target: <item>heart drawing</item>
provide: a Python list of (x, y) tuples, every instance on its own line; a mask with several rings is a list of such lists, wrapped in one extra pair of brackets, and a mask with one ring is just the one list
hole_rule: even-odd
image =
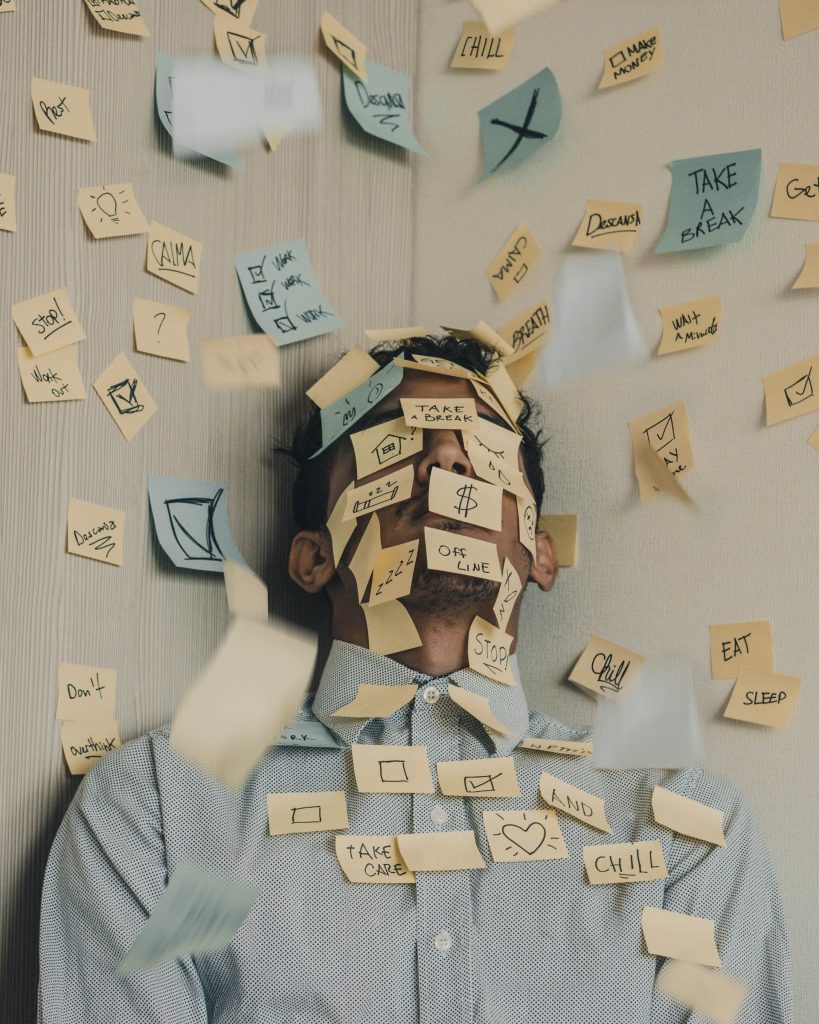
[(530, 856), (534, 854), (546, 840), (546, 830), (541, 822), (532, 822), (526, 828), (513, 824), (504, 825), (501, 829), (501, 833), (512, 843), (517, 846)]

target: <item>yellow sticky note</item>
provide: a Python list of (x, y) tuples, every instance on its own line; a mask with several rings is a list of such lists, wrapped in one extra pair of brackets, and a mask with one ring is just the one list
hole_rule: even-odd
[[(347, 545), (357, 526), (357, 520), (344, 520), (344, 514), (346, 509), (347, 495), (353, 486), (351, 482), (340, 495), (334, 504), (326, 525), (330, 534), (334, 560), (336, 567), (338, 567)], [(359, 601), (363, 596), (363, 590), (359, 591)], [(376, 522), (376, 530), (378, 527), (377, 516), (373, 516)], [(380, 532), (378, 547), (380, 550)]]
[(321, 32), (326, 46), (350, 71), (367, 84), (366, 63), (367, 47), (351, 32), (329, 13), (325, 12), (322, 16), (320, 23)]
[(511, 648), (514, 638), (477, 615), (471, 625), (468, 638), (468, 658), (470, 669), (495, 681), (511, 686), (517, 685), (510, 663)]
[(433, 784), (429, 766), (427, 748), (419, 745), (405, 745), (359, 744), (353, 743), (351, 749), (357, 789), (361, 793), (433, 793)]
[(345, 877), (352, 883), (386, 884), (395, 883), (415, 883), (415, 875), (409, 869), (401, 856), (395, 836), (380, 835), (376, 836), (344, 834), (335, 837), (336, 855)]
[(320, 408), (324, 408), (333, 404), (361, 384), (380, 369), (379, 364), (359, 346), (355, 346), (346, 353), (321, 377), (306, 391), (306, 396)]
[(643, 656), (614, 642), (591, 633), (588, 644), (569, 674), (569, 680), (596, 694), (618, 700), (633, 686), (638, 678), (645, 660)]
[(785, 41), (797, 36), (819, 28), (819, 10), (813, 0), (779, 0), (782, 34)]
[(409, 359), (395, 358), (395, 363), (407, 369), (422, 372), (471, 380), (478, 375), (476, 371), (470, 370), (442, 357), (428, 356), (413, 354)]
[(8, 174), (0, 174), (0, 230), (16, 232), (16, 213), (15, 190), (16, 179), (14, 175)]
[(123, 566), (125, 534), (125, 515), (123, 511), (71, 498), (69, 502), (67, 524), (67, 552), (118, 566)]
[(267, 799), (269, 835), (284, 835), (345, 829), (349, 827), (346, 799), (344, 791), (322, 791), (320, 792), (300, 792), (268, 793)]
[(805, 257), (803, 266), (791, 289), (815, 288), (819, 286), (819, 243), (805, 244)]
[(603, 74), (598, 88), (603, 89), (640, 78), (660, 69), (663, 61), (663, 42), (659, 28), (653, 28), (635, 35), (606, 49), (604, 53), (604, 63)]
[(88, 89), (32, 77), (31, 95), (36, 120), (40, 130), (89, 141), (97, 141), (90, 104), (90, 93)]
[(346, 499), (345, 519), (354, 519), (397, 502), (407, 500), (411, 495), (415, 472), (412, 464), (392, 471), (358, 487), (352, 488)]
[(721, 297), (716, 295), (660, 308), (663, 329), (661, 340), (657, 355), (683, 351), (711, 344), (722, 332), (722, 310)]
[(726, 717), (761, 725), (781, 728), (787, 726), (793, 714), (801, 687), (800, 677), (756, 669), (746, 669), (737, 675), (737, 679), (723, 714)]
[[(376, 329), (366, 329), (364, 332), (368, 339), (376, 343), (400, 340), (404, 340), (420, 336), (425, 336), (431, 332), (425, 327), (416, 325), (407, 327)], [(413, 360), (418, 360), (418, 356), (413, 356)], [(437, 357), (422, 357), (425, 359)]]
[(235, 18), (221, 15), (213, 18), (214, 43), (221, 59), (226, 64), (239, 70), (254, 70), (266, 63), (266, 34), (249, 28), (249, 23), (237, 24)]
[(146, 255), (146, 271), (192, 294), (197, 294), (203, 245), (153, 220), (149, 226), (149, 234)]
[(819, 451), (819, 426), (808, 439), (808, 443), (818, 451)]
[(148, 233), (148, 225), (137, 202), (132, 185), (127, 183), (104, 185), (77, 189), (77, 195), (79, 208), (86, 226), (95, 239), (100, 239)]
[(86, 721), (100, 718), (111, 720), (115, 719), (115, 707), (117, 674), (115, 669), (66, 663), (60, 663), (58, 670), (58, 698), (55, 718), (59, 720), (77, 720)]
[(427, 567), (432, 570), (455, 573), (499, 582), (502, 578), (500, 564), (495, 544), (448, 531), (425, 527), (425, 546)]
[(489, 32), (481, 21), (465, 21), (449, 67), (483, 70), (501, 70), (505, 67), (515, 39), (515, 28), (511, 27), (500, 33), (494, 34)]
[(397, 835), (396, 837), (400, 851), (408, 867), (414, 872), (423, 871), (460, 870), (478, 868), (485, 868), (486, 864), (477, 846), (474, 830), (472, 830)]
[(227, 15), (238, 24), (251, 24), (260, 0), (201, 0), (211, 13), (217, 16)]
[(368, 634), (368, 648), (380, 654), (389, 655), (421, 646), (422, 641), (409, 613), (399, 600), (395, 600), (371, 607), (365, 604), (361, 605), (365, 615)]
[(780, 163), (770, 213), (770, 217), (813, 221), (819, 220), (819, 165), (790, 163)]
[(362, 479), (418, 453), (423, 447), (423, 431), (420, 427), (408, 426), (402, 416), (398, 418), (349, 434), (356, 460), (356, 479)]
[(500, 32), (512, 25), (516, 24), (541, 10), (553, 5), (557, 0), (472, 0), (472, 4), (481, 16), (483, 22), (491, 32)]
[(135, 0), (85, 0), (86, 6), (95, 21), (101, 28), (121, 33), (147, 37), (150, 33), (143, 19)]
[(493, 861), (506, 863), (563, 859), (569, 857), (555, 811), (540, 809), (483, 811), (483, 825)]
[(431, 513), (439, 514), (447, 518), (482, 527), (488, 530), (500, 531), (502, 523), (502, 511), (503, 489), (491, 483), (433, 467), (431, 471), (428, 492), (428, 506)]
[(534, 560), (537, 556), (536, 541), (537, 522), (538, 518), (535, 504), (531, 497), (516, 495), (518, 515), (518, 530), (520, 542), (528, 549)]
[[(359, 540), (355, 550), (348, 563), (350, 569), (356, 581), (359, 602), (362, 602), (371, 577), (374, 564), (381, 550), (380, 535), (380, 523), (376, 514), (372, 514)], [(349, 520), (350, 528), (355, 529), (357, 520)], [(342, 498), (349, 494), (352, 489), (348, 488)]]
[(583, 217), (572, 242), (572, 246), (610, 250), (627, 253), (632, 249), (641, 225), (642, 205), (638, 204), (596, 199), (591, 199), (587, 201)]
[(572, 756), (590, 756), (593, 752), (593, 744), (580, 741), (558, 740), (551, 740), (534, 737), (526, 737), (518, 744), (522, 748), (547, 753)]
[(814, 371), (819, 364), (819, 355), (817, 355), (763, 377), (766, 407), (766, 425), (773, 425), (819, 409), (819, 368), (815, 371), (818, 379), (814, 383)]
[(147, 300), (137, 298), (133, 299), (133, 313), (135, 346), (137, 350), (144, 353), (185, 362), (189, 361), (189, 351), (187, 331), (191, 314), (189, 310)]
[(158, 409), (140, 377), (123, 352), (120, 353), (99, 376), (94, 382), (94, 388), (119, 429), (127, 441), (131, 440)]
[(660, 786), (655, 786), (652, 792), (652, 807), (654, 819), (657, 823), (678, 833), (720, 846), (725, 846), (723, 826), (723, 812)]
[(544, 514), (538, 518), (538, 531), (548, 533), (552, 540), (560, 567), (574, 567), (577, 563), (578, 541), (578, 514)]
[(773, 640), (770, 621), (753, 621), (749, 622), (723, 624), (709, 626), (712, 677), (716, 679), (734, 679), (739, 672), (752, 667), (772, 672), (774, 665)]
[(521, 796), (515, 770), (513, 757), (499, 757), (438, 762), (436, 766), (439, 789), (443, 795), (454, 796), (492, 798)]
[(413, 683), (401, 685), (387, 685), (359, 683), (354, 700), (332, 712), (335, 717), (368, 719), (375, 717), (389, 717), (414, 699), (419, 688)]
[(501, 427), (482, 419), (474, 433), (463, 432), (464, 445), (473, 469), (480, 478), (505, 490), (525, 498), (531, 498), (531, 491), (519, 467), (517, 451), (522, 436), (509, 429)]
[(441, 325), (443, 331), (447, 332), (460, 339), (473, 338), (496, 350), (503, 357), (513, 354), (511, 347), (489, 324), (482, 320), (476, 326), (464, 329)]
[(575, 787), (548, 773), (541, 773), (539, 787), (541, 795), (546, 803), (586, 824), (606, 833), (611, 833), (611, 829), (606, 819), (604, 804), (604, 800), (592, 794)]
[(411, 590), (419, 543), (417, 539), (408, 543), (382, 548), (373, 565), (371, 590), (368, 603), (370, 607), (407, 596)]
[(278, 347), (266, 334), (247, 335), (207, 339), (200, 343), (202, 372), (205, 386), (212, 391), (278, 388), (280, 384), (280, 364)]
[(478, 421), (475, 400), (470, 398), (453, 399), (437, 398), (400, 398), (404, 421), (410, 426), (416, 426), (428, 429), (440, 429), (459, 430), (463, 428), (473, 429)]
[(662, 845), (658, 840), (629, 843), (609, 843), (593, 845), (583, 847), (583, 857), (589, 884), (615, 884), (645, 882), (668, 877), (668, 872), (664, 857)]
[(493, 608), (493, 613), (499, 628), (505, 631), (510, 619), (514, 608), (523, 590), (523, 585), (519, 575), (510, 560), (506, 558), (503, 566), (501, 584)]
[(78, 365), (76, 344), (36, 357), (26, 346), (18, 347), (18, 367), (27, 399), (30, 403), (67, 401), (85, 399), (87, 395)]
[(268, 621), (268, 589), (262, 580), (248, 567), (226, 557), (223, 561), (223, 573), (229, 610), (232, 615), (247, 618), (264, 623)]
[(529, 355), (540, 350), (547, 338), (552, 326), (548, 300), (542, 299), (530, 306), (498, 328), (498, 332), (507, 344), (512, 347), (513, 353), (505, 357), (504, 361), (507, 367)]
[(287, 133), (281, 135), (277, 135), (265, 130), (263, 133), (269, 149), (271, 152), (275, 152), (283, 139)]
[(70, 301), (66, 287), (47, 292), (11, 306), (11, 313), (18, 330), (34, 356), (40, 356), (83, 340), (87, 337)]
[(720, 967), (721, 961), (715, 944), (713, 920), (650, 906), (645, 906), (642, 913), (642, 930), (646, 948), (650, 954), (707, 966)]
[(17, 10), (16, 5), (16, 0), (0, 0), (0, 13), (5, 13), (12, 12)]
[(511, 730), (492, 712), (489, 700), (485, 697), (450, 683), (448, 687), (448, 694), (451, 699), (490, 730), (501, 735), (511, 735)]
[[(634, 457), (634, 466), (640, 490), (641, 503), (646, 503), (656, 496), (658, 489), (656, 474), (651, 471), (657, 460), (648, 461), (647, 449), (656, 454), (668, 475), (676, 478), (693, 467), (694, 463), (687, 412), (684, 402), (679, 401), (628, 422)], [(660, 476), (664, 486), (664, 477)]]
[(117, 721), (104, 719), (62, 721), (61, 732), (61, 741), (66, 762), (72, 775), (85, 775), (101, 757), (120, 746), (119, 726)]
[(503, 301), (513, 294), (524, 281), (542, 254), (541, 248), (529, 230), (523, 225), (518, 225), (503, 245), (484, 273), (499, 300)]
[(687, 963), (677, 960), (668, 960), (657, 978), (656, 987), (671, 999), (681, 1005), (691, 1009), (714, 1024), (736, 1024), (747, 993), (747, 986), (737, 979), (716, 972), (698, 964)]
[(520, 430), (514, 418), (510, 417), (503, 405), (497, 398), (491, 389), (482, 381), (472, 378), (470, 382), (478, 397), (490, 408), (509, 424), (511, 428), (520, 433)]

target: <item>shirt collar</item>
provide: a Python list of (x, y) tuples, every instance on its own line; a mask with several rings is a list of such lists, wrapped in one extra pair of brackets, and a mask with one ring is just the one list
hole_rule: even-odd
[[(354, 743), (370, 719), (350, 719), (334, 717), (334, 712), (352, 701), (356, 695), (359, 683), (367, 682), (382, 685), (425, 685), (435, 678), (413, 670), (395, 660), (362, 647), (334, 639), (313, 700), (312, 712), (346, 747)], [(510, 686), (495, 682), (465, 667), (439, 679), (486, 697), (494, 714), (510, 729), (510, 736), (497, 735), (480, 725), (498, 755), (507, 756), (527, 733), (529, 725), (529, 709), (521, 684), (516, 658), (512, 654), (509, 665), (518, 685)]]

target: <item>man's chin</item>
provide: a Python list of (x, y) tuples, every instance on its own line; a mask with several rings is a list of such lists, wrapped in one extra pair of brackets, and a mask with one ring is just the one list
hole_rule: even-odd
[(414, 576), (411, 593), (401, 600), (411, 614), (436, 614), (447, 617), (479, 614), (494, 602), (499, 585), (495, 581), (448, 572), (434, 571), (419, 565)]

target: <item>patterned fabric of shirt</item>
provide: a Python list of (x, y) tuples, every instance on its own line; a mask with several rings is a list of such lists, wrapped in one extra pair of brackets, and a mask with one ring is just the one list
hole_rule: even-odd
[[(542, 713), (530, 712), (521, 686), (504, 686), (466, 669), (434, 679), (361, 647), (335, 641), (316, 692), (305, 700), (287, 736), (266, 751), (240, 792), (230, 791), (173, 751), (166, 726), (103, 758), (84, 779), (55, 839), (47, 867), (42, 903), (39, 1019), (44, 1024), (205, 1024), (576, 1024), (705, 1024), (706, 1019), (672, 1002), (654, 986), (662, 960), (645, 952), (640, 915), (646, 905), (713, 919), (723, 972), (749, 985), (739, 1024), (793, 1024), (789, 950), (776, 881), (768, 853), (744, 802), (732, 786), (700, 769), (615, 771), (596, 769), (590, 760), (520, 748), (523, 736), (589, 741), (589, 730), (568, 728)], [(346, 881), (335, 854), (335, 832), (269, 836), (266, 794), (346, 790), (350, 834), (387, 835), (473, 829), (486, 869), (419, 872), (415, 884), (357, 884)], [(232, 942), (225, 948), (120, 978), (113, 972), (160, 898), (176, 865), (184, 862), (254, 884), (261, 893)], [(438, 761), (513, 755), (521, 796), (509, 799), (418, 794), (358, 793), (352, 764), (351, 743), (426, 745), (432, 773)], [(483, 825), (482, 810), (546, 808), (538, 792), (543, 771), (604, 799), (611, 836), (558, 811), (569, 859), (507, 863), (492, 862)], [(588, 843), (649, 841), (660, 841), (670, 876), (631, 884), (589, 885), (581, 851)], [(723, 811), (727, 845), (719, 848), (657, 826), (651, 810), (652, 788), (658, 784)], [(414, 700), (388, 718), (344, 719), (332, 716), (365, 683), (418, 685)], [(512, 735), (490, 733), (448, 695), (454, 685), (482, 694)]]

